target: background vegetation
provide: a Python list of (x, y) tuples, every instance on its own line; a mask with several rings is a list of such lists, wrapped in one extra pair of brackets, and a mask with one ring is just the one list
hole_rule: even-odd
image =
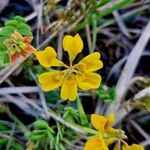
[[(83, 0), (68, 0), (64, 1), (58, 0), (6, 0), (0, 2), (0, 87), (0, 150), (8, 149), (20, 150), (25, 149), (30, 150), (35, 149), (78, 150), (82, 150), (85, 142), (89, 136), (86, 134), (86, 127), (90, 127), (90, 114), (96, 113), (105, 115), (111, 112), (116, 113), (116, 119), (115, 126), (124, 130), (128, 138), (128, 143), (139, 143), (144, 146), (146, 150), (150, 150), (150, 138), (149, 134), (150, 116), (150, 80), (149, 75), (150, 65), (150, 46), (149, 42), (150, 34), (150, 0)], [(96, 51), (100, 52), (104, 66), (99, 72), (102, 77), (102, 83), (100, 88), (96, 90), (85, 92), (78, 92), (83, 106), (84, 112), (80, 106), (81, 103), (61, 101), (59, 94), (59, 90), (44, 93), (39, 87), (37, 76), (45, 70), (32, 55), (28, 55), (26, 59), (20, 59), (15, 65), (8, 65), (8, 51), (4, 51), (2, 43), (3, 39), (10, 35), (12, 30), (7, 26), (13, 26), (24, 36), (33, 34), (33, 38), (32, 44), (36, 49), (40, 50), (44, 49), (47, 45), (53, 46), (57, 50), (59, 58), (67, 62), (66, 58), (67, 54), (62, 52), (62, 37), (67, 34), (74, 35), (78, 32), (84, 41), (84, 49), (79, 58), (82, 58), (90, 53)], [(16, 16), (21, 16), (26, 20), (22, 21), (22, 27), (18, 22), (14, 24), (14, 20), (17, 21)], [(82, 129), (77, 126), (71, 126), (72, 123), (84, 127)]]

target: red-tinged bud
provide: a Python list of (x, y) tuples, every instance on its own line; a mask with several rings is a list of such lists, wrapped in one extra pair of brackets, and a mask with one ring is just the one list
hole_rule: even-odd
[(33, 38), (33, 36), (25, 36), (27, 37), (23, 37), (23, 42), (26, 43), (30, 44), (32, 42)]
[(26, 58), (26, 53), (23, 51), (22, 51), (18, 53), (19, 57)]
[(29, 53), (32, 53), (36, 51), (36, 49), (32, 46), (28, 44), (26, 44), (26, 48), (23, 50)]
[(18, 54), (17, 53), (12, 51), (12, 52), (9, 53), (9, 56), (11, 64), (15, 64), (17, 60), (18, 56)]
[(25, 43), (21, 42), (20, 41), (19, 47), (22, 51), (23, 50), (27, 47)]

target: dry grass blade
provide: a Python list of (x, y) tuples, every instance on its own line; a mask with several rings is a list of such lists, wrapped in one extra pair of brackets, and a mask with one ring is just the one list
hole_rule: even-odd
[(122, 33), (128, 37), (132, 37), (131, 36), (129, 33), (127, 28), (121, 19), (121, 18), (118, 12), (116, 11), (114, 11), (113, 14), (115, 18), (117, 23), (118, 23), (118, 27), (119, 25), (121, 32), (122, 30)]
[(27, 86), (23, 87), (10, 87), (6, 88), (8, 87), (4, 88), (0, 88), (0, 95), (8, 94), (12, 94), (27, 93), (34, 93), (39, 92), (39, 90), (37, 86)]
[[(122, 107), (119, 109), (115, 111), (116, 117), (117, 115), (116, 120), (116, 124), (122, 120), (131, 110), (132, 112), (132, 108), (129, 106), (127, 109), (127, 110), (123, 107)], [(134, 97), (133, 100), (137, 100), (141, 98), (146, 96), (150, 96), (150, 87), (146, 88), (137, 93)], [(126, 103), (128, 104), (128, 100)]]
[(131, 52), (125, 65), (122, 72), (117, 84), (116, 89), (116, 101), (112, 102), (108, 108), (106, 113), (115, 112), (119, 107), (121, 103), (121, 101), (125, 95), (128, 89), (130, 81), (134, 74), (136, 68), (138, 64), (138, 63), (143, 51), (144, 51), (145, 47), (149, 40), (150, 36), (150, 22), (148, 22), (148, 23), (139, 39)]

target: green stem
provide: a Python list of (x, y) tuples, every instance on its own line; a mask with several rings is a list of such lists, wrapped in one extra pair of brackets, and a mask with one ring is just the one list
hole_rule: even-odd
[(80, 121), (81, 121), (81, 125), (88, 127), (87, 126), (89, 125), (86, 115), (84, 111), (84, 108), (83, 107), (80, 99), (78, 95), (77, 98), (77, 105), (79, 113)]
[(49, 118), (50, 117), (51, 117), (55, 120), (59, 122), (65, 126), (81, 134), (85, 134), (83, 135), (90, 134), (97, 134), (97, 131), (94, 130), (87, 127), (83, 127), (79, 125), (68, 122), (63, 119), (59, 116), (53, 111), (50, 109), (48, 109)]

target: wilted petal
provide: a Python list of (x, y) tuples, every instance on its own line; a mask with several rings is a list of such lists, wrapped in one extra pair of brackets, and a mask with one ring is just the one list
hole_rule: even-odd
[(99, 74), (93, 73), (82, 73), (82, 76), (81, 74), (77, 74), (76, 77), (77, 77), (78, 87), (82, 89), (82, 90), (86, 90), (95, 89), (99, 87), (101, 82), (101, 76)]
[(56, 71), (54, 72), (48, 72), (40, 74), (38, 78), (40, 84), (42, 89), (45, 91), (50, 91), (55, 89), (61, 86), (62, 84), (63, 79), (64, 75), (64, 73), (62, 72)]
[(68, 52), (70, 60), (71, 61), (73, 61), (77, 54), (81, 52), (83, 48), (83, 43), (81, 37), (80, 38), (79, 34), (77, 34), (73, 37), (69, 35), (65, 36), (63, 39), (63, 46), (64, 50)]
[(47, 47), (42, 51), (38, 51), (34, 53), (36, 56), (40, 64), (44, 66), (45, 67), (57, 66), (61, 66), (62, 65), (61, 61), (60, 61), (56, 58), (56, 54), (55, 50), (51, 47)]
[(103, 139), (98, 137), (99, 136), (95, 136), (91, 138), (86, 142), (84, 149), (85, 150), (108, 150), (108, 148)]
[(102, 68), (103, 66), (103, 64), (101, 60), (100, 59), (100, 54), (97, 52), (95, 52), (91, 54), (82, 59), (79, 63), (81, 66), (82, 64), (83, 69), (86, 71), (95, 71)]
[(69, 77), (65, 77), (63, 81), (63, 83), (61, 89), (61, 97), (64, 101), (65, 100), (69, 99), (71, 101), (76, 100), (77, 94), (77, 84), (76, 79), (74, 75), (70, 75)]

